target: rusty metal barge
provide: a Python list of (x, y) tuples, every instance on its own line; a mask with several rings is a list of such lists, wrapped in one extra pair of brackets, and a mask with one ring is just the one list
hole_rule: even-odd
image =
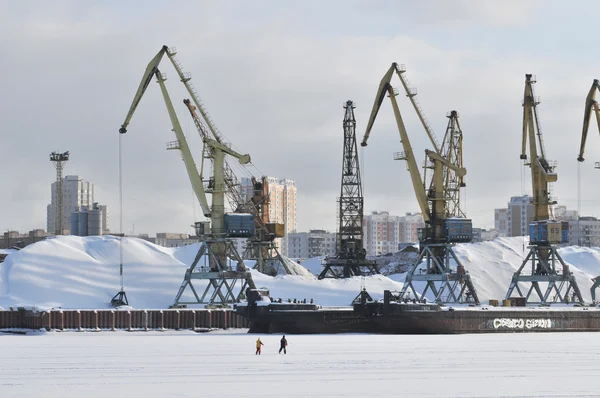
[(413, 300), (398, 300), (393, 292), (385, 291), (383, 300), (372, 300), (367, 292), (363, 291), (354, 301), (352, 306), (344, 307), (322, 307), (316, 304), (271, 302), (266, 294), (248, 291), (248, 302), (235, 305), (235, 312), (247, 318), (249, 325), (249, 333), (277, 333), (300, 334), (337, 333), (423, 334), (503, 333), (510, 332), (579, 332), (600, 331), (600, 308), (593, 306), (562, 304), (547, 306), (526, 306), (522, 300), (505, 300), (505, 306), (483, 305), (472, 306), (466, 305), (453, 305), (449, 306)]

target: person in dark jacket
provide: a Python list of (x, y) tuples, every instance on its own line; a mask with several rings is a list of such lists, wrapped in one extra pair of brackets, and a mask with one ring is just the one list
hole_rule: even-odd
[(287, 345), (287, 341), (285, 337), (285, 335), (283, 335), (282, 339), (280, 340), (280, 344), (279, 355), (283, 349), (284, 354), (287, 354), (286, 349)]

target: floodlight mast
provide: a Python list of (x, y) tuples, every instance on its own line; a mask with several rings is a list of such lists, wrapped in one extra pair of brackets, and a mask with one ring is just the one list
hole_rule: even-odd
[(64, 234), (63, 217), (63, 171), (64, 165), (69, 159), (70, 154), (67, 150), (66, 152), (52, 152), (50, 155), (50, 161), (54, 163), (56, 170), (55, 215), (55, 220), (54, 231), (56, 235), (60, 235)]

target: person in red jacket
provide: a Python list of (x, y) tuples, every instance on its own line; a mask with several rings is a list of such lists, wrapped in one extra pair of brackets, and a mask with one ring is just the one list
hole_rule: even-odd
[(261, 347), (264, 345), (260, 339), (259, 337), (256, 342), (256, 351), (255, 355), (261, 355)]

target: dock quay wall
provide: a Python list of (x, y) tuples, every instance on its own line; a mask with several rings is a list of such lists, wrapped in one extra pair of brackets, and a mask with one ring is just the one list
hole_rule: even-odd
[(86, 330), (143, 330), (186, 330), (209, 329), (248, 328), (248, 320), (229, 309), (183, 309), (149, 310), (60, 310), (38, 311), (19, 309), (8, 311), (0, 311), (0, 329), (7, 329)]

